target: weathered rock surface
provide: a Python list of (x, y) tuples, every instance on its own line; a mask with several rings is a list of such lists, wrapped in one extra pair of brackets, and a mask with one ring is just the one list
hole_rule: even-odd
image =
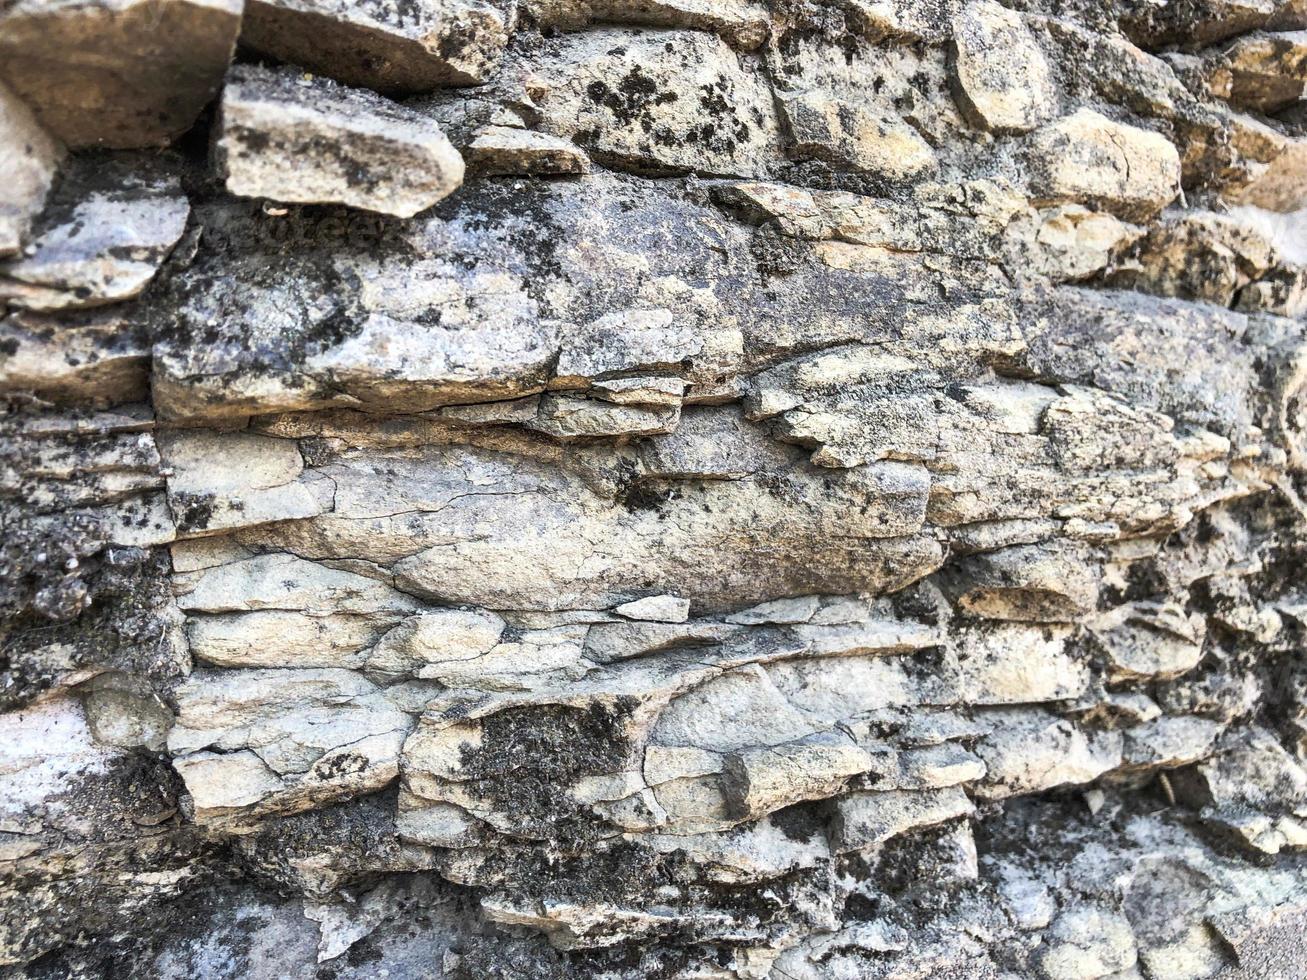
[(7, 87), (0, 83), (0, 161), (7, 176), (4, 187), (0, 192), (0, 256), (8, 255), (18, 251), (27, 242), (33, 220), (41, 209), (55, 177), (62, 150), (54, 139), (42, 128), (29, 107)]
[(448, 196), (463, 182), (463, 160), (434, 122), (367, 92), (335, 86), (293, 72), (237, 67), (232, 72), (223, 91), (221, 132), (215, 147), (218, 168), (232, 194), (298, 203), (337, 203), (408, 218)]
[[(21, 107), (3, 118), (23, 150), (0, 217), (9, 236), (0, 279), (0, 973), (34, 976), (709, 978), (727, 980), (1290, 977), (1303, 974), (1307, 899), (1307, 249), (1291, 218), (1302, 204), (1297, 2), (1126, 4), (847, 0), (832, 3), (248, 0), (236, 66), (198, 46), (194, 64), (228, 77), (222, 100), (164, 154), (77, 149), (65, 160)], [(111, 23), (134, 32), (106, 61), (117, 85), (163, 73), (174, 87), (113, 96), (127, 116), (169, 92), (206, 101), (165, 56), (142, 62), (141, 4), (70, 1), (42, 7), (64, 29)], [(159, 24), (196, 26), (215, 3), (154, 4)], [(65, 41), (70, 85), (94, 44)]]
[(188, 130), (220, 87), (240, 30), (243, 0), (60, 0), (24, 0), (6, 5), (0, 13), (0, 78), (32, 106), (44, 127), (70, 147), (132, 148), (164, 145)]

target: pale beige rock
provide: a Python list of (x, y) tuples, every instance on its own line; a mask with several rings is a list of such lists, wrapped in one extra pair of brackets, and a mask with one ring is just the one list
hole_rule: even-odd
[(1195, 667), (1201, 659), (1206, 630), (1205, 621), (1200, 617), (1186, 615), (1183, 609), (1174, 604), (1139, 603), (1118, 611), (1114, 618), (1118, 624), (1095, 629), (1093, 634), (1097, 643), (1109, 659), (1112, 672), (1117, 676), (1133, 678), (1169, 678), (1177, 676)]
[(512, 28), (499, 8), (481, 0), (415, 0), (405, 3), (387, 0), (247, 0), (241, 41), (259, 52), (320, 72), (343, 82), (387, 92), (423, 92), (442, 85), (475, 85), (486, 81), (500, 59)]
[(669, 432), (675, 429), (680, 413), (679, 404), (668, 407), (648, 407), (640, 405), (626, 405), (560, 394), (547, 394), (541, 398), (536, 418), (526, 423), (526, 427), (560, 440), (569, 440), (621, 436), (649, 436)]
[(572, 387), (609, 374), (659, 371), (674, 375), (686, 373), (686, 361), (694, 364), (692, 377), (727, 372), (738, 366), (744, 340), (739, 329), (695, 322), (663, 308), (637, 309), (609, 313), (568, 332), (563, 339), (555, 371), (555, 384)]
[(0, 77), (32, 106), (48, 131), (72, 148), (127, 148), (165, 145), (189, 129), (220, 87), (240, 30), (243, 0), (91, 0), (77, 3), (22, 0), (0, 10)]
[(858, 171), (896, 180), (912, 179), (935, 169), (937, 163), (933, 149), (910, 124), (890, 113), (832, 99), (828, 93), (816, 90), (781, 98), (780, 103), (791, 154), (797, 158), (824, 160), (836, 168)]
[(975, 809), (963, 789), (954, 787), (940, 790), (912, 791), (856, 792), (838, 799), (832, 828), (833, 846), (840, 851), (854, 850), (887, 841), (914, 828), (930, 826), (970, 815)]
[(672, 595), (660, 595), (647, 597), (614, 607), (615, 613), (628, 619), (670, 623), (684, 623), (688, 619), (691, 605), (688, 599)]
[(247, 433), (223, 433), (199, 430), (162, 433), (159, 444), (168, 473), (169, 504), (180, 534), (211, 534), (272, 521), (310, 517), (330, 510), (333, 493), (330, 484), (320, 481), (300, 482), (304, 462), (295, 443)]
[(588, 173), (590, 169), (589, 157), (571, 142), (549, 134), (505, 126), (490, 126), (478, 131), (462, 152), (468, 170), (479, 175), (565, 175)]
[(1179, 191), (1180, 161), (1174, 145), (1158, 134), (1116, 122), (1091, 109), (1081, 109), (1039, 129), (1032, 135), (1027, 154), (1032, 195), (1042, 203), (1075, 202), (1101, 208), (1128, 220), (1143, 220), (1153, 216), (1175, 198)]
[(1044, 947), (1037, 953), (1041, 974), (1049, 980), (1088, 980), (1117, 975), (1133, 966), (1137, 958), (1137, 945), (1129, 921), (1121, 914), (1104, 909), (1085, 907), (1064, 912), (1055, 920), (1046, 937)]
[(223, 95), (221, 132), (216, 147), (217, 164), (230, 193), (294, 203), (337, 203), (407, 218), (447, 197), (463, 182), (464, 161), (436, 124), (430, 119), (369, 93), (302, 77), (292, 70), (276, 71), (240, 65), (230, 73)]
[(293, 812), (381, 788), (397, 776), (399, 752), (412, 721), (363, 676), (344, 670), (280, 670), (196, 671), (177, 692), (178, 717), (167, 744), (192, 800), (194, 819), (202, 823), (237, 822), (265, 812)]
[(63, 149), (40, 125), (30, 108), (7, 86), (0, 82), (0, 167), (7, 176), (0, 194), (0, 257), (19, 251), (26, 242), (34, 219), (40, 211), (56, 175)]
[(1119, 765), (1122, 757), (1122, 737), (1120, 733), (1087, 730), (1073, 722), (1041, 713), (1015, 712), (991, 715), (997, 729), (977, 745), (976, 751), (986, 765), (988, 772), (983, 782), (976, 787), (977, 795), (991, 799), (1042, 791), (1061, 785), (1088, 783)]
[(1019, 14), (991, 0), (978, 0), (966, 7), (952, 22), (954, 94), (966, 114), (979, 126), (995, 132), (1023, 132), (1034, 128), (1057, 114), (1058, 96), (1047, 59)]
[(525, 6), (542, 26), (576, 28), (593, 21), (675, 28), (693, 28), (718, 33), (735, 46), (748, 50), (756, 48), (766, 40), (769, 32), (769, 20), (765, 6), (752, 0), (526, 0)]
[(369, 669), (396, 673), (415, 672), (430, 663), (474, 659), (490, 652), (498, 642), (506, 625), (501, 617), (487, 610), (430, 610), (410, 618), (389, 632), (368, 655), (367, 662)]

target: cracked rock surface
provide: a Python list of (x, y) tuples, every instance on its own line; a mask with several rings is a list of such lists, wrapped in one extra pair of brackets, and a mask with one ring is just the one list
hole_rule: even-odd
[(1135, 2), (948, 0), (13, 0), (0, 11), (0, 634), (0, 978), (666, 978), (678, 980), (1232, 980), (1307, 976), (1307, 9), (1286, 0)]

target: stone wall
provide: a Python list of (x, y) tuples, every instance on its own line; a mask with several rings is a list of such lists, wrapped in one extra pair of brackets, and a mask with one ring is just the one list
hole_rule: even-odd
[(730, 980), (1299, 977), (1307, 975), (1307, 61), (1307, 5), (1300, 0), (6, 0), (0, 3), (0, 425), (0, 977), (667, 978)]

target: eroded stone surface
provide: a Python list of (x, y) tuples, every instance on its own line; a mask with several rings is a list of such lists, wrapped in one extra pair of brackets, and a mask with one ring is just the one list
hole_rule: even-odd
[(186, 131), (218, 91), (240, 31), (243, 0), (111, 0), (69, 3), (28, 0), (7, 5), (0, 15), (0, 77), (33, 107), (46, 129), (70, 147), (130, 148), (165, 145)]
[(497, 64), (510, 34), (508, 19), (497, 5), (479, 0), (366, 0), (357, 3), (346, 0), (247, 0), (240, 40), (261, 53), (326, 74), (344, 83), (392, 93), (421, 92), (443, 85), (474, 85), (485, 81)]
[[(0, 906), (0, 964), (25, 974), (447, 976), (786, 978), (1265, 976), (1297, 970), (1307, 906), (1304, 510), (1307, 255), (1292, 229), (1301, 112), (1283, 107), (1294, 60), (1262, 38), (1301, 29), (1289, 3), (1185, 4), (1143, 13), (1092, 6), (842, 0), (833, 4), (551, 3), (307, 4), (251, 4), (318, 62), (278, 70), (278, 104), (330, 119), (288, 167), (266, 146), (246, 146), (263, 179), (308, 186), (304, 170), (349, 158), (378, 115), (413, 133), (443, 131), (470, 163), (459, 191), (408, 217), (338, 206), (361, 180), (392, 204), (424, 175), (389, 144), (333, 171), (331, 194), (244, 200), (212, 177), (203, 128), (156, 160), (122, 152), (72, 158), (13, 270), (62, 270), (20, 281), (0, 338)], [(390, 102), (402, 92), (471, 79), (482, 84)], [(351, 94), (320, 75), (384, 89)]]
[(327, 84), (290, 71), (279, 72), (240, 66), (229, 75), (222, 99), (222, 131), (215, 148), (219, 169), (231, 194), (299, 203), (337, 203), (407, 218), (449, 195), (461, 184), (464, 170), (463, 160), (434, 122), (368, 93)]

